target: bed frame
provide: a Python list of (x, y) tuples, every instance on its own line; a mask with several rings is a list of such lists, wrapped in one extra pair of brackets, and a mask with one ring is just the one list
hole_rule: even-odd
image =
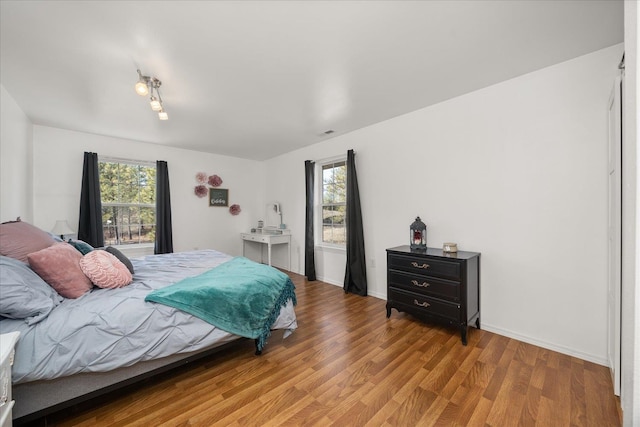
[(226, 349), (244, 338), (237, 336), (236, 339), (202, 350), (189, 353), (177, 354), (159, 359), (140, 362), (132, 366), (121, 368), (108, 372), (82, 373), (56, 379), (37, 381), (14, 385), (12, 389), (13, 398), (15, 402), (13, 409), (13, 423), (17, 426), (37, 420), (62, 410), (94, 399), (116, 390), (142, 382), (152, 377), (211, 355)]

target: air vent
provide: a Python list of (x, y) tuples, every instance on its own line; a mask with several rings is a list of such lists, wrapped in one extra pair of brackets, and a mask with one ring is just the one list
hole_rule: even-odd
[(325, 131), (324, 133), (325, 135), (329, 135), (335, 132), (333, 131), (335, 130), (328, 129), (330, 130)]

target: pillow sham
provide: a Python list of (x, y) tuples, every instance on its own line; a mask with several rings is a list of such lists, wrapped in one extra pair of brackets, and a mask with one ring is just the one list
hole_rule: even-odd
[(89, 253), (83, 257), (79, 262), (81, 270), (91, 281), (95, 285), (102, 288), (117, 288), (125, 286), (132, 282), (132, 275), (125, 265), (112, 254), (106, 251), (101, 250), (97, 250)]
[(117, 249), (111, 246), (109, 246), (105, 248), (105, 250), (113, 255), (127, 267), (131, 274), (134, 274), (134, 268), (131, 262), (127, 256)]
[(77, 298), (91, 290), (92, 286), (90, 279), (81, 271), (79, 262), (82, 258), (82, 254), (69, 244), (65, 242), (60, 242), (34, 253), (28, 254), (28, 260), (31, 267), (38, 275), (61, 295), (66, 298)]
[(0, 255), (6, 256), (23, 262), (27, 262), (27, 254), (35, 252), (53, 245), (55, 241), (48, 233), (26, 222), (18, 220), (18, 221), (7, 222), (0, 224)]
[(35, 324), (46, 318), (53, 309), (62, 302), (62, 297), (23, 262), (4, 256), (0, 256), (0, 316), (15, 319), (24, 319), (29, 326)]
[(94, 248), (89, 244), (83, 241), (79, 240), (74, 240), (70, 239), (66, 242), (71, 245), (83, 255), (85, 255), (90, 252), (94, 250)]

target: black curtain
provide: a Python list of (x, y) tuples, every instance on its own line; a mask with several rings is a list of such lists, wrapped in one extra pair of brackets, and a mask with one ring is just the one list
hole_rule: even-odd
[(346, 249), (347, 259), (343, 291), (365, 296), (367, 295), (366, 260), (362, 218), (361, 213), (361, 208), (355, 164), (355, 154), (353, 150), (348, 150), (347, 157), (347, 174), (346, 185), (347, 189), (346, 210), (346, 228), (347, 226)]
[(173, 253), (172, 231), (171, 210), (169, 179), (167, 161), (156, 161), (156, 168), (156, 235), (154, 253), (158, 254)]
[(307, 160), (305, 164), (306, 205), (305, 228), (305, 275), (310, 282), (316, 280), (314, 245), (314, 175), (315, 177), (314, 170), (315, 162)]
[(99, 177), (99, 172), (98, 157), (97, 153), (85, 152), (84, 157), (80, 204), (79, 222), (78, 229), (78, 240), (82, 240), (94, 247), (100, 247), (104, 246), (104, 240), (102, 224), (102, 210)]

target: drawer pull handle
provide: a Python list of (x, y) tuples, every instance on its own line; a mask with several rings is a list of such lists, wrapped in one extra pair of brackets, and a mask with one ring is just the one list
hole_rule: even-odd
[(431, 305), (427, 302), (421, 303), (414, 299), (414, 304), (421, 307), (425, 307), (425, 308), (430, 306)]
[(429, 265), (425, 263), (421, 264), (421, 265), (414, 261), (414, 262), (411, 263), (413, 267), (419, 268), (421, 269), (425, 269), (430, 267)]
[(418, 281), (414, 280), (412, 280), (411, 283), (416, 286), (421, 287), (429, 287), (430, 285), (431, 284), (427, 282), (419, 283)]

